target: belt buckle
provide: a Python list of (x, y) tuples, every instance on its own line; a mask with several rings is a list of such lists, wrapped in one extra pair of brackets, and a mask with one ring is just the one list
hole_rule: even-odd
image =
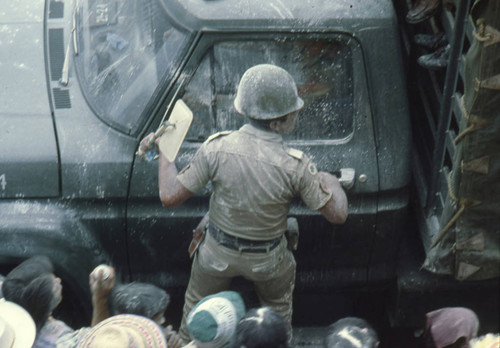
[(212, 224), (211, 226), (212, 226), (213, 235), (215, 239), (218, 243), (219, 244), (226, 244), (225, 241), (224, 235), (220, 229)]

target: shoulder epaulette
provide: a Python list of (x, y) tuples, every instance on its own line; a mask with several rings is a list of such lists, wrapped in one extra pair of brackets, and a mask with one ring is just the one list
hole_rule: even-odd
[(214, 134), (213, 134), (207, 138), (207, 142), (209, 142), (221, 136), (224, 136), (229, 134), (233, 132), (231, 131), (220, 131), (222, 132), (218, 132)]
[(303, 152), (299, 150), (291, 148), (288, 148), (287, 151), (289, 155), (297, 159), (302, 160), (303, 156)]

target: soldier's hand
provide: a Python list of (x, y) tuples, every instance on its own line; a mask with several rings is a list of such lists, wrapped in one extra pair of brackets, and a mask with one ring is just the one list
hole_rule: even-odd
[(155, 133), (151, 132), (146, 137), (141, 140), (138, 151), (139, 153), (144, 154), (154, 146), (155, 146), (154, 141), (154, 134)]
[(321, 171), (322, 172), (318, 172), (318, 175), (320, 183), (325, 191), (334, 192), (336, 189), (341, 188), (340, 182), (339, 182), (338, 178), (330, 173)]
[(319, 210), (328, 221), (334, 224), (342, 224), (346, 221), (348, 214), (348, 203), (347, 198), (345, 192), (342, 187), (339, 180), (333, 175), (329, 173), (323, 172), (318, 172), (321, 188), (326, 192), (330, 192), (332, 195), (331, 199), (326, 203), (326, 205)]

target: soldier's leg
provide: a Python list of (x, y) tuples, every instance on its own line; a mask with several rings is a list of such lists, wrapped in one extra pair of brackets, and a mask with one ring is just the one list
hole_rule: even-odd
[[(205, 245), (204, 250), (201, 246), (195, 257), (192, 264), (190, 279), (185, 295), (185, 300), (182, 319), (179, 331), (180, 336), (186, 343), (190, 341), (189, 333), (187, 329), (186, 322), (187, 317), (192, 309), (200, 300), (209, 295), (228, 289), (231, 281), (231, 277), (225, 276), (223, 270), (220, 273), (217, 269), (218, 265), (214, 265), (210, 259), (211, 253)], [(214, 260), (214, 262), (218, 262), (220, 260)]]
[(269, 306), (282, 315), (287, 325), (287, 331), (291, 340), (292, 334), (292, 310), (293, 292), (295, 284), (296, 263), (292, 253), (286, 249), (283, 252), (283, 257), (279, 265), (270, 274), (270, 278), (265, 280), (254, 280), (256, 292), (263, 306)]

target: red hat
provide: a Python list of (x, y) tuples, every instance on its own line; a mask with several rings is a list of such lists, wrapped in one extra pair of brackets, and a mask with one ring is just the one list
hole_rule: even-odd
[(426, 324), (426, 329), (430, 332), (436, 348), (444, 347), (454, 343), (463, 337), (466, 344), (473, 338), (477, 336), (479, 325), (479, 321), (475, 313), (470, 309), (459, 307), (449, 307), (433, 311), (426, 314), (427, 323)]

